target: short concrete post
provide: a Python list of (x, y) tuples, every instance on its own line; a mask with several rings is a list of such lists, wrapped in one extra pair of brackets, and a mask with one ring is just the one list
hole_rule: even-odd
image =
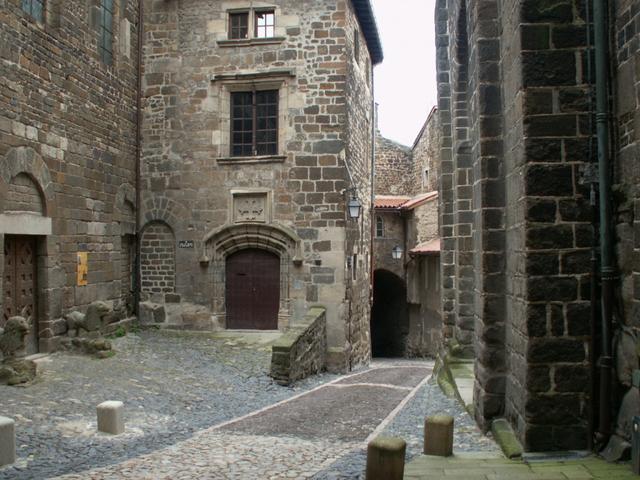
[(16, 457), (15, 428), (15, 424), (14, 420), (9, 418), (0, 416), (0, 466), (11, 464), (15, 462)]
[(366, 480), (402, 480), (404, 473), (404, 468), (406, 447), (406, 443), (403, 439), (395, 437), (377, 437), (368, 444), (367, 452), (366, 473)]
[(424, 428), (424, 454), (447, 457), (452, 455), (453, 451), (453, 435), (454, 421), (453, 417), (446, 415), (437, 415), (426, 418)]
[(98, 430), (102, 432), (117, 435), (124, 432), (123, 402), (117, 401), (107, 401), (97, 405), (97, 418)]

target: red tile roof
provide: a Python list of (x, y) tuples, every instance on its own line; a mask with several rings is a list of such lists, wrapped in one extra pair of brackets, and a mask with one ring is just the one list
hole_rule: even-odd
[(433, 192), (428, 192), (417, 196), (404, 203), (401, 207), (403, 209), (408, 209), (410, 210), (417, 207), (422, 205), (427, 202), (438, 198), (438, 191), (431, 191)]
[(410, 255), (439, 255), (441, 246), (440, 245), (440, 238), (435, 238), (435, 239), (419, 244), (415, 247), (409, 251)]
[(411, 210), (420, 206), (427, 202), (438, 198), (438, 191), (433, 191), (418, 195), (414, 197), (404, 196), (376, 195), (374, 204), (375, 208), (390, 209)]
[(398, 208), (411, 199), (407, 196), (398, 196), (380, 195), (376, 195), (374, 204), (376, 208)]

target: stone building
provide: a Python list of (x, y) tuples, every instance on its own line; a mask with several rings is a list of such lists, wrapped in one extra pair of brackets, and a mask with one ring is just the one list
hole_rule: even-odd
[(378, 356), (435, 356), (440, 343), (442, 326), (440, 311), (440, 283), (437, 193), (439, 170), (439, 136), (438, 117), (434, 108), (411, 147), (402, 146), (377, 134), (376, 145), (374, 251), (374, 300), (372, 308), (371, 325), (373, 355)]
[[(116, 307), (131, 303), (135, 224), (137, 49), (138, 2), (133, 0), (108, 1), (88, 0), (1, 0), (0, 5), (0, 192), (0, 221), (2, 309), (0, 328), (9, 317), (25, 312), (31, 322), (27, 353), (54, 351), (67, 328), (62, 316), (74, 308), (82, 309), (95, 300), (103, 300)], [(79, 276), (78, 261), (87, 269)]]
[[(342, 371), (370, 357), (369, 322), (373, 132), (372, 67), (383, 58), (370, 3), (362, 0), (170, 1), (145, 1), (141, 200), (141, 288), (144, 312), (165, 311), (165, 323), (184, 328), (283, 329), (301, 319), (310, 307), (322, 304), (327, 310), (328, 368)], [(355, 198), (363, 208), (358, 219), (349, 218), (347, 204)], [(154, 322), (164, 316), (144, 313), (144, 318)]]
[[(216, 1), (52, 0), (0, 0), (0, 228), (3, 316), (0, 325), (24, 309), (32, 322), (29, 352), (56, 350), (67, 330), (64, 316), (100, 299), (126, 316), (137, 299), (141, 300), (140, 321), (194, 329), (233, 328), (283, 329), (301, 319), (312, 305), (326, 306), (330, 367), (342, 370), (369, 359), (369, 324), (373, 148), (372, 69), (383, 57), (370, 2), (362, 0)], [(362, 207), (356, 220), (347, 215), (348, 202), (356, 199)]]
[[(439, 110), (442, 135), (440, 191), (443, 318), (449, 345), (475, 359), (475, 417), (485, 429), (495, 417), (507, 417), (526, 450), (582, 449), (592, 444), (594, 430), (598, 431), (597, 441), (606, 441), (612, 429), (606, 418), (615, 414), (614, 387), (601, 379), (607, 367), (595, 369), (598, 357), (614, 347), (617, 352), (616, 382), (630, 386), (630, 371), (639, 364), (635, 351), (602, 340), (598, 280), (591, 272), (591, 257), (598, 231), (615, 230), (618, 273), (605, 272), (603, 285), (615, 276), (614, 328), (619, 332), (616, 338), (634, 338), (640, 325), (640, 175), (638, 143), (640, 129), (638, 27), (640, 4), (637, 0), (610, 2), (610, 37), (595, 47), (588, 22), (601, 23), (590, 7), (604, 3), (579, 0), (537, 1), (494, 1), (438, 0), (436, 7)], [(606, 127), (608, 114), (594, 115), (598, 90), (606, 102), (608, 92), (596, 87), (593, 73), (598, 70), (588, 51), (601, 52), (608, 43), (616, 47), (611, 53), (613, 108), (610, 122), (613, 182), (612, 192), (603, 184), (602, 199), (614, 199), (612, 224), (602, 224), (590, 205), (590, 198), (597, 189), (598, 174), (607, 175), (609, 168), (597, 171), (596, 123)], [(604, 393), (598, 397), (601, 382)]]

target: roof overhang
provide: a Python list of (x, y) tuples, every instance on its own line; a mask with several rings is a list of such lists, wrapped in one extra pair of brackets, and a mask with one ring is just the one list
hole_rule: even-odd
[(355, 11), (367, 43), (373, 65), (381, 63), (383, 59), (383, 53), (382, 46), (377, 26), (370, 0), (352, 0)]

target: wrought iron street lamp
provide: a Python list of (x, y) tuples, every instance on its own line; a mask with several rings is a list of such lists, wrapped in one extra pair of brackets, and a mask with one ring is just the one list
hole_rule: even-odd
[(359, 219), (362, 207), (362, 206), (358, 199), (353, 194), (347, 204), (348, 212), (350, 219)]
[(403, 248), (397, 245), (392, 250), (392, 258), (396, 260), (401, 259), (403, 254)]

